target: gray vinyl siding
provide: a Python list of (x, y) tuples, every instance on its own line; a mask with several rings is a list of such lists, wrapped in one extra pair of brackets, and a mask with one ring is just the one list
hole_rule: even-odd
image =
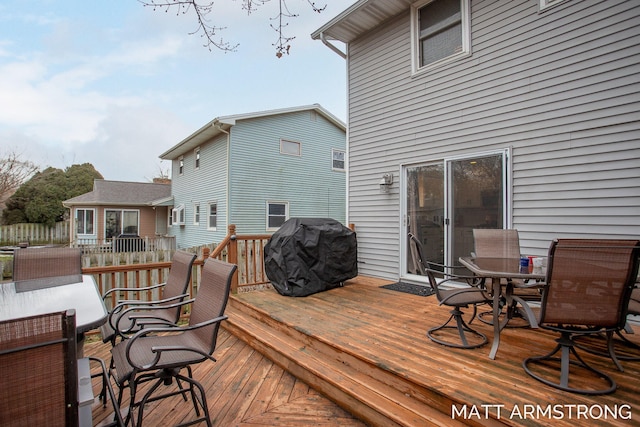
[[(314, 111), (298, 112), (239, 121), (231, 128), (231, 159), (230, 178), (232, 183), (230, 202), (230, 222), (238, 225), (239, 234), (266, 232), (266, 201), (289, 202), (289, 217), (329, 217), (345, 223), (346, 213), (346, 193), (345, 172), (332, 171), (332, 149), (346, 150), (345, 132)], [(301, 157), (280, 153), (280, 139), (300, 142), (301, 148)]]
[[(640, 237), (640, 15), (640, 4), (636, 1), (568, 1), (540, 13), (537, 1), (471, 1), (471, 56), (430, 71), (411, 75), (410, 15), (408, 11), (348, 45), (349, 99), (349, 221), (357, 226), (360, 273), (394, 279), (399, 273), (400, 197), (399, 176), (402, 164), (443, 160), (448, 157), (511, 147), (512, 177), (512, 226), (520, 231), (521, 244), (525, 253), (545, 254), (551, 239), (563, 237)], [(394, 173), (394, 186), (389, 194), (380, 194), (378, 183), (383, 173)]]
[[(172, 225), (169, 232), (176, 237), (177, 248), (183, 248), (203, 245), (221, 241), (227, 233), (226, 207), (227, 203), (227, 140), (226, 135), (222, 135), (200, 146), (200, 168), (195, 169), (195, 156), (193, 150), (184, 154), (184, 175), (178, 175), (178, 159), (172, 161), (172, 192), (174, 196), (174, 206), (185, 204), (185, 225)], [(217, 227), (215, 231), (208, 230), (208, 205), (209, 201), (216, 201), (218, 205)], [(198, 225), (194, 225), (194, 203), (200, 203), (200, 221)]]

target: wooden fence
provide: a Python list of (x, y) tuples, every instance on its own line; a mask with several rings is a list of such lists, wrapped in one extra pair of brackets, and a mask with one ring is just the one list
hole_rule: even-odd
[[(101, 294), (115, 287), (126, 288), (140, 288), (165, 281), (169, 271), (173, 250), (164, 251), (124, 253), (96, 253), (83, 255), (83, 274), (93, 274)], [(238, 268), (232, 283), (232, 293), (244, 292), (271, 285), (264, 269), (264, 258), (263, 254), (264, 246), (271, 235), (235, 235), (235, 225), (230, 225), (228, 233), (220, 244), (213, 246), (205, 246), (190, 250), (198, 254), (194, 267), (189, 288), (189, 294), (193, 296), (200, 282), (201, 267), (206, 259), (210, 257), (219, 259), (236, 264)], [(105, 302), (109, 310), (121, 299), (126, 299), (132, 296), (125, 293), (118, 295), (112, 292), (110, 301)], [(143, 295), (142, 299), (150, 300), (159, 299), (158, 290)]]
[(27, 223), (0, 226), (0, 246), (15, 246), (23, 243), (27, 243), (31, 245), (38, 244), (68, 244), (70, 237), (70, 224), (68, 220), (61, 222), (57, 222), (52, 228), (43, 224)]

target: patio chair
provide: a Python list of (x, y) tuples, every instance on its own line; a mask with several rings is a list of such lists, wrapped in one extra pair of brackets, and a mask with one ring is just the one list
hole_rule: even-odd
[(520, 259), (520, 250), (519, 235), (517, 229), (473, 229), (474, 245), (474, 256), (485, 258), (509, 258)]
[[(463, 267), (452, 267), (426, 261), (423, 255), (424, 252), (421, 243), (413, 234), (409, 233), (410, 248), (416, 267), (421, 275), (427, 276), (430, 285), (435, 293), (440, 305), (452, 306), (451, 314), (447, 321), (441, 325), (429, 329), (426, 334), (431, 340), (445, 346), (470, 349), (480, 347), (488, 342), (487, 336), (473, 329), (469, 325), (476, 316), (477, 305), (491, 302), (491, 296), (484, 290), (476, 286), (478, 279), (474, 277), (450, 273), (451, 271)], [(461, 308), (470, 306), (474, 309), (469, 323), (464, 320)], [(454, 337), (444, 338), (440, 336), (439, 331), (454, 330), (457, 334), (448, 334)], [(455, 283), (456, 287), (449, 289), (444, 289), (440, 286), (448, 282)], [(444, 277), (439, 283), (436, 275)], [(461, 282), (466, 287), (460, 288)]]
[(191, 279), (192, 267), (197, 255), (183, 251), (178, 251), (173, 255), (169, 274), (166, 282), (147, 287), (135, 288), (112, 288), (103, 295), (103, 300), (107, 300), (113, 293), (141, 294), (143, 292), (147, 292), (157, 289), (162, 289), (162, 300), (125, 300), (118, 302), (110, 312), (107, 322), (100, 327), (101, 335), (104, 343), (110, 342), (113, 347), (118, 337), (123, 339), (141, 329), (140, 322), (144, 320), (147, 325), (152, 323), (173, 325), (178, 321), (180, 314), (180, 307), (174, 305), (171, 309), (157, 308), (179, 302), (188, 297), (187, 288)]
[[(122, 402), (124, 388), (128, 387), (130, 395), (129, 411), (127, 419), (133, 426), (142, 424), (144, 407), (148, 403), (176, 395), (182, 395), (185, 401), (190, 394), (197, 419), (189, 421), (186, 425), (204, 421), (211, 427), (211, 422), (204, 389), (200, 383), (193, 378), (192, 365), (208, 360), (216, 361), (211, 355), (216, 347), (217, 336), (220, 323), (227, 318), (224, 313), (230, 291), (232, 277), (237, 266), (216, 259), (208, 258), (204, 264), (200, 284), (195, 299), (174, 304), (175, 306), (191, 304), (189, 324), (183, 327), (145, 327), (130, 338), (115, 345), (111, 350), (114, 363), (110, 373), (120, 389), (118, 403)], [(171, 385), (174, 378), (178, 387), (156, 395), (157, 389), (162, 385)], [(138, 387), (150, 381), (155, 382), (145, 389), (146, 393), (139, 399), (137, 393)], [(182, 369), (186, 369), (186, 375), (181, 374)], [(189, 388), (183, 388), (183, 383), (187, 383)], [(137, 409), (137, 421), (135, 415)]]
[[(546, 355), (526, 358), (523, 362), (524, 370), (532, 377), (550, 386), (566, 391), (591, 395), (612, 393), (617, 388), (613, 378), (587, 364), (577, 352), (574, 337), (588, 334), (611, 333), (624, 328), (629, 300), (638, 271), (638, 257), (640, 253), (640, 240), (626, 240), (562, 239), (553, 242), (550, 247), (547, 271), (547, 281), (543, 291), (541, 308), (538, 323), (541, 328), (557, 332), (561, 335), (555, 348)], [(584, 375), (580, 379), (582, 383), (570, 383), (572, 373), (578, 371), (586, 373), (593, 387), (587, 387)]]
[(13, 280), (16, 282), (28, 280), (30, 281), (40, 279), (44, 281), (48, 281), (52, 284), (67, 284), (81, 281), (82, 270), (81, 259), (82, 254), (80, 248), (60, 247), (43, 247), (41, 248), (22, 248), (14, 251), (13, 266)]
[[(625, 372), (619, 360), (630, 361), (640, 361), (640, 345), (628, 339), (625, 335), (635, 334), (628, 321), (626, 321), (624, 328), (604, 334), (604, 338), (601, 334), (597, 336), (580, 336), (575, 339), (576, 347), (593, 354), (606, 357), (610, 357), (620, 372)], [(640, 288), (635, 287), (632, 292), (627, 309), (627, 315), (640, 315)], [(604, 348), (600, 343), (593, 343), (587, 338), (603, 338), (607, 341)], [(616, 350), (616, 346), (622, 347), (623, 353), (619, 354)]]
[[(481, 258), (509, 258), (519, 261), (521, 256), (518, 230), (514, 229), (473, 229), (474, 245), (474, 251), (473, 256)], [(506, 284), (513, 286), (513, 291), (512, 295), (514, 304), (507, 308), (507, 315), (511, 318), (518, 313), (515, 303), (519, 302), (524, 305), (529, 301), (540, 301), (539, 284), (535, 286), (525, 285), (522, 280), (506, 279)], [(486, 319), (487, 316), (491, 317), (492, 311), (479, 313), (479, 319), (485, 323), (492, 324), (492, 319)], [(520, 324), (515, 325), (507, 323), (507, 326), (513, 326), (517, 327), (528, 326), (528, 322), (524, 325)]]
[[(0, 376), (2, 383), (0, 390), (0, 425), (7, 427), (18, 426), (80, 426), (79, 396), (78, 391), (85, 387), (84, 380), (79, 384), (76, 345), (75, 310), (8, 320), (0, 322)], [(111, 425), (124, 425), (118, 409), (114, 407), (115, 419)], [(90, 358), (99, 363), (103, 373), (106, 377), (105, 365), (100, 359)], [(109, 384), (110, 397), (115, 402), (113, 390)], [(93, 396), (89, 379), (88, 386), (91, 398)], [(89, 409), (88, 423), (91, 418)]]

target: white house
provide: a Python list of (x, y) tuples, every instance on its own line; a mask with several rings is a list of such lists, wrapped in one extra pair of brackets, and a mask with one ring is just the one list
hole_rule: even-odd
[(519, 229), (523, 254), (545, 255), (552, 239), (564, 237), (639, 238), (640, 230), (640, 1), (557, 0), (479, 1), (464, 0), (360, 0), (311, 34), (345, 57), (348, 76), (348, 222), (356, 224), (361, 274), (392, 279), (423, 280), (408, 271), (407, 232), (416, 233), (425, 245), (429, 259), (454, 263), (473, 248), (472, 229), (479, 227)]

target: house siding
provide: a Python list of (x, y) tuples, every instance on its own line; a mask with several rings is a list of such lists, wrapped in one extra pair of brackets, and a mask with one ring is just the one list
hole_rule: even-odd
[[(632, 1), (568, 1), (540, 13), (537, 1), (471, 1), (472, 56), (426, 72), (412, 75), (409, 10), (350, 44), (348, 62), (349, 84), (349, 222), (356, 224), (361, 274), (390, 278), (398, 277), (401, 222), (399, 176), (402, 164), (441, 160), (445, 157), (511, 148), (512, 207), (511, 224), (520, 231), (522, 249), (525, 253), (545, 254), (551, 240), (560, 237), (640, 237), (640, 40), (640, 3)], [(394, 173), (394, 184), (389, 194), (380, 194), (378, 182), (386, 172)]]
[[(345, 172), (332, 171), (332, 149), (346, 150), (345, 132), (314, 111), (298, 112), (239, 121), (231, 129), (231, 167), (229, 172), (231, 181), (230, 212), (231, 222), (238, 225), (238, 233), (266, 233), (266, 205), (268, 201), (289, 203), (289, 217), (330, 217), (344, 223), (346, 214)], [(301, 146), (301, 156), (280, 154), (280, 139), (299, 142)]]
[[(176, 244), (178, 248), (184, 248), (220, 242), (227, 233), (227, 220), (226, 216), (227, 196), (227, 136), (223, 134), (200, 146), (200, 167), (195, 169), (195, 154), (193, 150), (184, 154), (184, 171), (182, 175), (178, 174), (179, 166), (179, 159), (173, 159), (172, 164), (172, 192), (174, 196), (174, 206), (185, 205), (185, 225), (172, 225), (169, 229), (170, 234), (176, 237)], [(217, 202), (217, 226), (215, 231), (208, 229), (208, 204), (213, 201)], [(200, 203), (200, 220), (198, 225), (194, 225), (194, 203)]]

